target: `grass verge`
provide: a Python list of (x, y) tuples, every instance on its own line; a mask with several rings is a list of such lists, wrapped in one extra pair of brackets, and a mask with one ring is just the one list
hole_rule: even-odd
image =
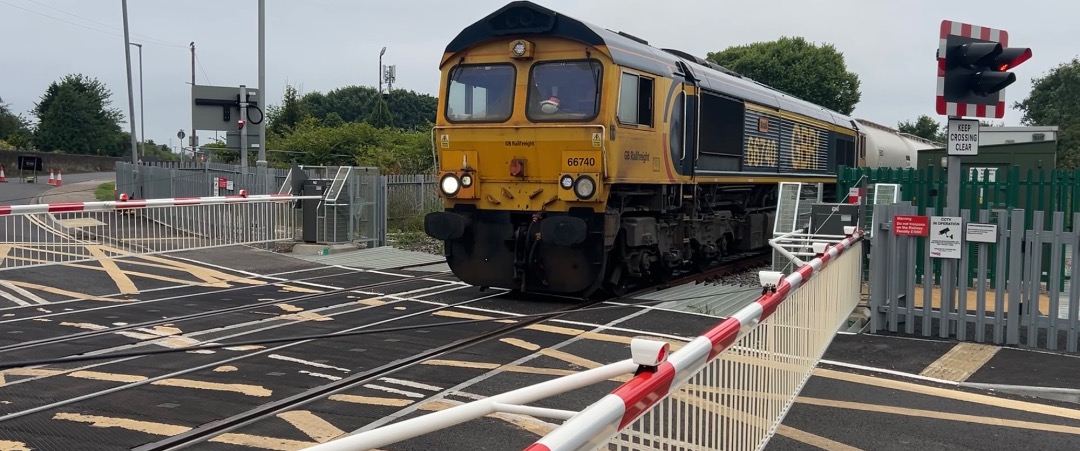
[(107, 182), (100, 185), (96, 188), (94, 193), (95, 197), (98, 201), (109, 201), (114, 200), (115, 182)]

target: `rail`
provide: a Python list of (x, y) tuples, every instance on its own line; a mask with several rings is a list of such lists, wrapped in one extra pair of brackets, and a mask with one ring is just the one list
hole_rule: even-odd
[[(498, 412), (515, 413), (565, 420), (564, 424), (529, 447), (527, 451), (605, 449), (761, 449), (783, 417), (836, 332), (860, 300), (862, 232), (857, 231), (837, 243), (826, 245), (821, 254), (788, 276), (775, 271), (760, 272), (764, 294), (748, 306), (719, 323), (669, 356), (667, 343), (635, 338), (630, 345), (632, 358), (400, 422), (346, 436), (307, 449), (311, 451), (365, 450), (381, 447)], [(578, 412), (527, 406), (532, 402), (629, 374), (634, 377), (605, 397)]]
[(190, 250), (233, 245), (267, 244), (292, 242), (297, 237), (300, 220), (294, 202), (306, 199), (319, 199), (318, 195), (303, 197), (276, 194), (247, 196), (242, 194), (237, 196), (226, 196), (127, 200), (125, 195), (119, 201), (83, 202), (0, 206), (0, 271), (21, 268), (119, 258), (131, 255)]

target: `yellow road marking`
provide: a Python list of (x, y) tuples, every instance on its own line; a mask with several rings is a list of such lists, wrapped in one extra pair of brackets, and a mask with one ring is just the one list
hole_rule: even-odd
[(535, 351), (540, 349), (540, 346), (530, 342), (524, 340), (513, 338), (504, 338), (499, 341), (509, 344), (516, 347), (531, 351)]
[(67, 376), (76, 378), (114, 382), (131, 383), (138, 382), (148, 379), (146, 376), (99, 372), (91, 371), (76, 371), (69, 374)]
[(129, 278), (127, 274), (119, 268), (115, 261), (111, 260), (99, 246), (86, 246), (91, 255), (98, 259), (98, 263), (109, 275), (115, 283), (121, 294), (134, 294), (139, 292), (133, 281)]
[(861, 451), (860, 449), (823, 437), (800, 430), (781, 424), (778, 427), (776, 432), (785, 437), (813, 446), (826, 450), (833, 451)]
[[(526, 327), (526, 329), (551, 333), (559, 335), (574, 336), (578, 336), (587, 339), (623, 344), (630, 344), (632, 337), (621, 336), (603, 333), (591, 332), (585, 330), (544, 324), (536, 324)], [(432, 314), (434, 315), (460, 319), (487, 320), (493, 319), (495, 317), (452, 311), (439, 311)], [(672, 352), (680, 348), (683, 344), (676, 342), (671, 342), (668, 347)], [(506, 323), (515, 323), (518, 321), (512, 320), (498, 320), (495, 322)], [(659, 340), (668, 341), (661, 338), (653, 338)]]
[(4, 440), (0, 440), (0, 451), (30, 451), (31, 449), (25, 443), (21, 442), (12, 441)]
[(996, 346), (975, 343), (961, 342), (952, 347), (949, 351), (925, 368), (920, 374), (924, 376), (959, 382), (963, 382), (989, 361), (997, 353), (1000, 348)]
[(221, 366), (216, 368), (212, 371), (217, 372), (233, 372), (238, 370), (238, 368), (234, 366)]
[(813, 376), (823, 377), (882, 388), (886, 388), (980, 404), (1080, 420), (1080, 410), (1064, 408), (989, 396), (893, 380), (849, 373), (821, 368), (813, 370)]
[(3, 262), (7, 257), (9, 253), (12, 248), (12, 246), (4, 244), (0, 244), (0, 262)]
[[(132, 255), (136, 258), (144, 260), (156, 262), (182, 270), (208, 283), (213, 284), (221, 283), (224, 281), (233, 282), (251, 285), (264, 285), (268, 282), (237, 276), (233, 276), (223, 272), (200, 266), (179, 261), (171, 260), (151, 255)], [(124, 251), (116, 250), (122, 252)]]
[(95, 324), (91, 323), (84, 323), (63, 322), (59, 324), (62, 326), (69, 326), (83, 329), (92, 330), (99, 330), (108, 329), (108, 327)]
[(301, 312), (297, 313), (286, 314), (278, 317), (282, 319), (300, 321), (315, 321), (319, 322), (324, 321), (332, 321), (333, 318), (326, 316), (313, 312)]
[[(557, 425), (536, 419), (530, 416), (519, 414), (512, 414), (500, 412), (486, 415), (487, 418), (495, 418), (506, 422), (539, 436), (543, 436), (549, 433), (555, 429)], [(438, 400), (432, 400), (424, 403), (417, 407), (421, 410), (434, 411), (440, 411), (463, 404), (463, 402), (443, 399)]]
[(306, 410), (292, 411), (279, 413), (277, 416), (293, 425), (296, 428), (316, 441), (323, 443), (346, 433), (327, 421)]
[(303, 310), (303, 308), (298, 307), (288, 304), (274, 304), (278, 307), (287, 312), (298, 312)]
[(359, 404), (374, 405), (396, 407), (403, 407), (414, 403), (411, 400), (380, 397), (359, 396), (353, 395), (336, 394), (329, 396), (329, 400)]
[(256, 397), (267, 397), (272, 395), (272, 391), (261, 386), (245, 384), (234, 384), (220, 383), (183, 379), (164, 379), (152, 383), (152, 385), (166, 386), (207, 390), (233, 392)]
[(385, 305), (387, 302), (379, 299), (378, 297), (374, 298), (364, 299), (356, 301), (356, 303), (371, 306), (378, 306)]
[[(152, 279), (184, 285), (192, 285), (217, 288), (228, 288), (232, 286), (222, 281), (200, 283), (200, 282), (148, 273), (130, 270), (121, 270), (125, 275), (137, 276)], [(112, 260), (106, 259), (97, 261), (100, 266), (95, 266), (82, 264), (70, 263), (63, 264), (62, 266), (74, 267), (96, 271), (108, 271), (104, 266), (106, 261), (115, 264)]]
[(874, 412), (923, 418), (940, 419), (995, 426), (1000, 426), (1032, 430), (1080, 435), (1080, 427), (1066, 426), (979, 416), (941, 412), (919, 409), (914, 409), (892, 406), (878, 405), (844, 401), (838, 401), (815, 398), (800, 397), (794, 399), (797, 403), (862, 411)]
[(272, 285), (283, 289), (278, 291), (308, 293), (321, 293), (321, 291), (309, 288), (299, 287), (286, 284), (276, 283)]
[[(89, 424), (93, 427), (102, 428), (117, 428), (163, 436), (173, 436), (189, 431), (189, 427), (178, 425), (109, 417), (71, 413), (57, 413), (52, 419), (57, 420), (62, 420)], [(316, 443), (245, 434), (225, 433), (208, 441), (273, 450), (290, 451), (314, 446)]]

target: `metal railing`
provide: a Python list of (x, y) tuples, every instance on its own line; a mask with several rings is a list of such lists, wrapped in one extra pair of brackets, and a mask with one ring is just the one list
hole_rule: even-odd
[[(308, 449), (312, 451), (364, 450), (381, 447), (498, 412), (517, 413), (568, 421), (529, 447), (527, 451), (603, 449), (691, 449), (730, 450), (763, 449), (836, 333), (861, 300), (862, 232), (858, 232), (824, 249), (823, 253), (788, 276), (772, 271), (760, 272), (765, 294), (667, 357), (668, 343), (634, 338), (630, 344), (633, 358), (341, 438)], [(579, 412), (529, 406), (525, 404), (629, 374), (635, 375), (611, 393)]]
[(270, 244), (281, 242), (292, 243), (299, 235), (299, 210), (293, 209), (294, 201), (310, 198), (282, 195), (260, 195), (95, 202), (0, 206), (0, 271), (12, 269), (115, 258), (133, 254), (147, 254), (235, 245)]

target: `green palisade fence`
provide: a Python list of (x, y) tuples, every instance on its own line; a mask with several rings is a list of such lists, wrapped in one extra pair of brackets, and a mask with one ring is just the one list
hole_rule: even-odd
[[(1080, 169), (1072, 170), (1021, 169), (1018, 165), (996, 171), (963, 169), (968, 173), (961, 176), (960, 209), (969, 211), (968, 221), (977, 221), (978, 210), (986, 209), (1010, 211), (1016, 209), (1025, 210), (1025, 229), (1032, 229), (1032, 215), (1034, 211), (1045, 211), (1049, 215), (1057, 211), (1065, 212), (1066, 230), (1073, 230), (1074, 213), (1080, 212)], [(837, 180), (838, 202), (845, 202), (848, 191), (862, 177), (866, 177), (867, 187), (879, 183), (899, 184), (901, 188), (901, 201), (910, 201), (922, 216), (928, 206), (940, 211), (945, 207), (947, 173), (945, 168), (930, 165), (923, 169), (905, 168), (860, 168), (841, 166)], [(922, 283), (924, 247), (920, 241), (916, 263), (916, 278)], [(1049, 281), (1050, 255), (1048, 251), (1043, 253), (1044, 283)], [(994, 280), (998, 261), (991, 259), (987, 276), (990, 281)], [(934, 260), (933, 276), (935, 285), (940, 281), (940, 260)], [(1060, 264), (1062, 271), (1062, 286), (1069, 275), (1064, 273), (1064, 255)], [(971, 268), (968, 275), (971, 281), (977, 277), (977, 269)], [(996, 255), (996, 245), (989, 245), (989, 255)], [(973, 248), (968, 255), (973, 259), (978, 257)], [(1045, 221), (1045, 229), (1050, 230), (1050, 221)]]

